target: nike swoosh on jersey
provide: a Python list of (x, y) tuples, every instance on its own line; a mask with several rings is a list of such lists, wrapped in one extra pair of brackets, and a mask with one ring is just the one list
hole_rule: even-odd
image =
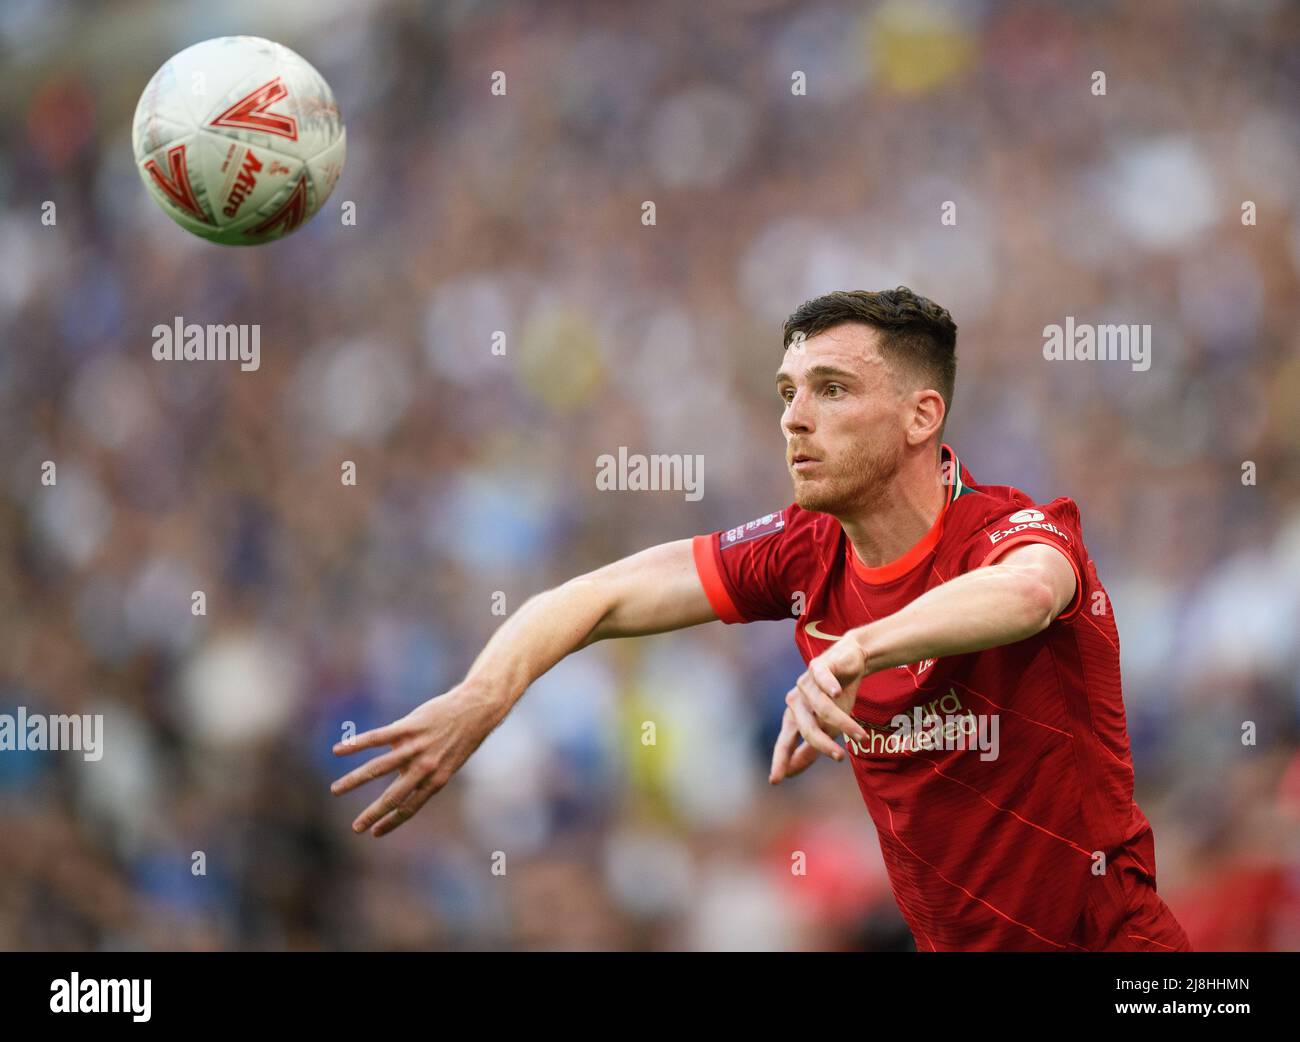
[(840, 639), (845, 635), (831, 634), (826, 634), (818, 629), (818, 622), (822, 620), (811, 620), (805, 628), (805, 632), (809, 635), (819, 639), (830, 641), (835, 641)]

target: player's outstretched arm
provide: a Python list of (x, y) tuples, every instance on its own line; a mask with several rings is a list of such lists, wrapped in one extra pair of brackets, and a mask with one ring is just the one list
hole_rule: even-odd
[(717, 620), (696, 572), (690, 538), (654, 546), (532, 597), (497, 629), (458, 686), (424, 703), (399, 720), (334, 745), (335, 756), (389, 745), (389, 750), (334, 782), (330, 789), (336, 796), (397, 770), (399, 776), (352, 824), (357, 833), (373, 827), (374, 836), (382, 836), (407, 820), (450, 779), (534, 681), (570, 653), (602, 639), (653, 634)]

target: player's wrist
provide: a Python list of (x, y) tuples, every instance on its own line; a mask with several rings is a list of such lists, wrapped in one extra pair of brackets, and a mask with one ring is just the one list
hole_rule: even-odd
[(518, 686), (503, 679), (493, 679), (481, 674), (471, 674), (449, 692), (459, 701), (485, 715), (490, 721), (493, 728), (503, 720), (526, 688), (526, 684), (516, 695), (514, 688)]
[(871, 649), (875, 647), (876, 643), (872, 629), (873, 624), (867, 624), (850, 630), (847, 635), (851, 638), (861, 652), (863, 661), (863, 673), (864, 677), (874, 672), (876, 667), (873, 662)]

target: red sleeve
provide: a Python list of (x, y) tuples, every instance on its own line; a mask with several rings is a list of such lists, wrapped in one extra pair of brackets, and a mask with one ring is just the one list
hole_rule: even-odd
[(1069, 498), (1061, 497), (1045, 505), (1017, 504), (1002, 514), (989, 519), (970, 541), (963, 557), (963, 571), (970, 571), (993, 563), (1013, 547), (1029, 543), (1042, 543), (1057, 548), (1070, 563), (1075, 573), (1076, 585), (1075, 595), (1071, 602), (1056, 618), (1060, 621), (1068, 620), (1078, 612), (1084, 600), (1088, 573), (1088, 556), (1083, 542), (1080, 516), (1077, 505)]
[(797, 592), (807, 590), (807, 562), (811, 556), (807, 527), (797, 506), (793, 505), (780, 512), (768, 514), (735, 528), (695, 536), (693, 543), (694, 560), (703, 588), (718, 617), (726, 624), (794, 618)]

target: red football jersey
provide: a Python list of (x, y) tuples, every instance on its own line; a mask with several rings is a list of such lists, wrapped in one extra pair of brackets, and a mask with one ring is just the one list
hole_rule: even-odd
[(704, 588), (718, 616), (727, 624), (796, 617), (795, 641), (805, 662), (828, 649), (846, 631), (889, 615), (940, 583), (995, 561), (1013, 546), (1036, 541), (1059, 548), (1074, 567), (1078, 586), (1073, 601), (1043, 632), (1014, 644), (883, 670), (862, 680), (852, 713), (872, 738), (865, 746), (845, 737), (859, 788), (877, 829), (895, 898), (920, 950), (1191, 950), (1184, 931), (1156, 892), (1153, 832), (1133, 798), (1133, 775), (1121, 690), (1117, 630), (1108, 598), (1085, 548), (1077, 505), (1067, 497), (1039, 506), (1017, 488), (978, 485), (946, 444), (947, 499), (931, 530), (901, 558), (880, 567), (865, 566), (834, 516), (791, 506), (737, 528), (695, 537), (694, 558)]

